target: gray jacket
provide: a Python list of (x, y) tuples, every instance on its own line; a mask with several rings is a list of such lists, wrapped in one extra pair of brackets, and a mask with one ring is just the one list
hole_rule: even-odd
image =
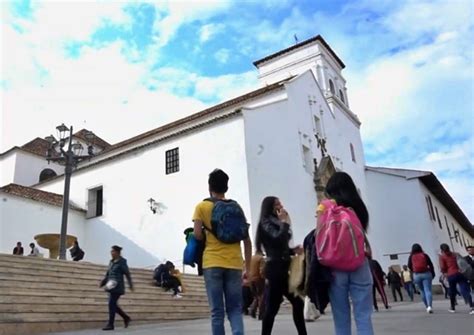
[(116, 260), (112, 260), (110, 261), (108, 270), (104, 278), (101, 283), (101, 286), (105, 286), (108, 280), (113, 280), (117, 281), (117, 286), (113, 289), (108, 292), (113, 293), (117, 293), (123, 295), (125, 292), (124, 276), (126, 277), (130, 288), (133, 289), (133, 284), (129, 269), (125, 258), (120, 257)]

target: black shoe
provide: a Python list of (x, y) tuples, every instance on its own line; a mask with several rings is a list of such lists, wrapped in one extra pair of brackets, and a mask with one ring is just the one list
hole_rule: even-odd
[(131, 319), (132, 318), (128, 317), (124, 319), (124, 328), (128, 328), (129, 325), (131, 321)]
[(106, 331), (114, 330), (114, 326), (110, 325), (108, 325), (101, 330)]

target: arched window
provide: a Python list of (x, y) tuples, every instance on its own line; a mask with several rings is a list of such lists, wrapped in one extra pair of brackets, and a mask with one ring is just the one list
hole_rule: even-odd
[(335, 87), (333, 81), (330, 79), (329, 78), (329, 82), (330, 92), (333, 94), (335, 94)]
[(356, 162), (355, 152), (354, 147), (352, 143), (350, 143), (350, 148), (352, 161), (355, 162)]
[(47, 180), (56, 176), (57, 175), (55, 171), (51, 169), (47, 168), (40, 173), (39, 179), (39, 183), (40, 182)]
[(345, 103), (344, 95), (342, 91), (343, 90), (339, 90), (339, 96), (342, 102)]

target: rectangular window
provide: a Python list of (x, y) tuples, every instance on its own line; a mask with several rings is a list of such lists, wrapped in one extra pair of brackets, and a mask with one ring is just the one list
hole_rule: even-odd
[(103, 190), (102, 186), (92, 189), (91, 188), (88, 192), (88, 196), (87, 209), (86, 218), (91, 218), (98, 217), (103, 215)]
[(434, 213), (432, 204), (430, 196), (429, 195), (425, 197), (427, 203), (427, 207), (429, 214), (431, 220), (435, 221)]
[(314, 116), (314, 122), (315, 130), (316, 134), (319, 134), (321, 138), (322, 136), (322, 132), (321, 121), (319, 117), (318, 116)]
[(312, 174), (313, 172), (313, 160), (310, 148), (304, 145), (302, 146), (303, 156), (303, 165), (308, 173)]
[(165, 155), (166, 165), (166, 175), (178, 172), (180, 167), (179, 164), (179, 148), (176, 148), (166, 151)]
[(454, 237), (456, 241), (457, 243), (458, 241), (458, 235), (454, 225), (454, 223), (452, 223), (452, 226)]
[(398, 255), (396, 254), (392, 254), (388, 257), (390, 257), (390, 260), (398, 260)]
[(439, 216), (438, 209), (435, 205), (435, 207), (436, 215), (439, 227), (440, 227), (441, 230), (442, 228), (442, 224)]
[(449, 227), (448, 222), (446, 222), (446, 226), (449, 238), (451, 238), (452, 237), (451, 232)]

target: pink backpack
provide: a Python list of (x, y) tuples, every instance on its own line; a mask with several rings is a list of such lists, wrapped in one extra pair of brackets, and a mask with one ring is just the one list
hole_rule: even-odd
[(321, 203), (325, 208), (324, 212), (320, 214), (321, 216), (316, 231), (316, 236), (315, 245), (318, 258), (321, 264), (336, 270), (347, 271), (354, 271), (362, 265), (365, 259), (365, 233), (361, 223), (354, 211), (343, 206), (338, 206), (333, 201), (325, 200)]

